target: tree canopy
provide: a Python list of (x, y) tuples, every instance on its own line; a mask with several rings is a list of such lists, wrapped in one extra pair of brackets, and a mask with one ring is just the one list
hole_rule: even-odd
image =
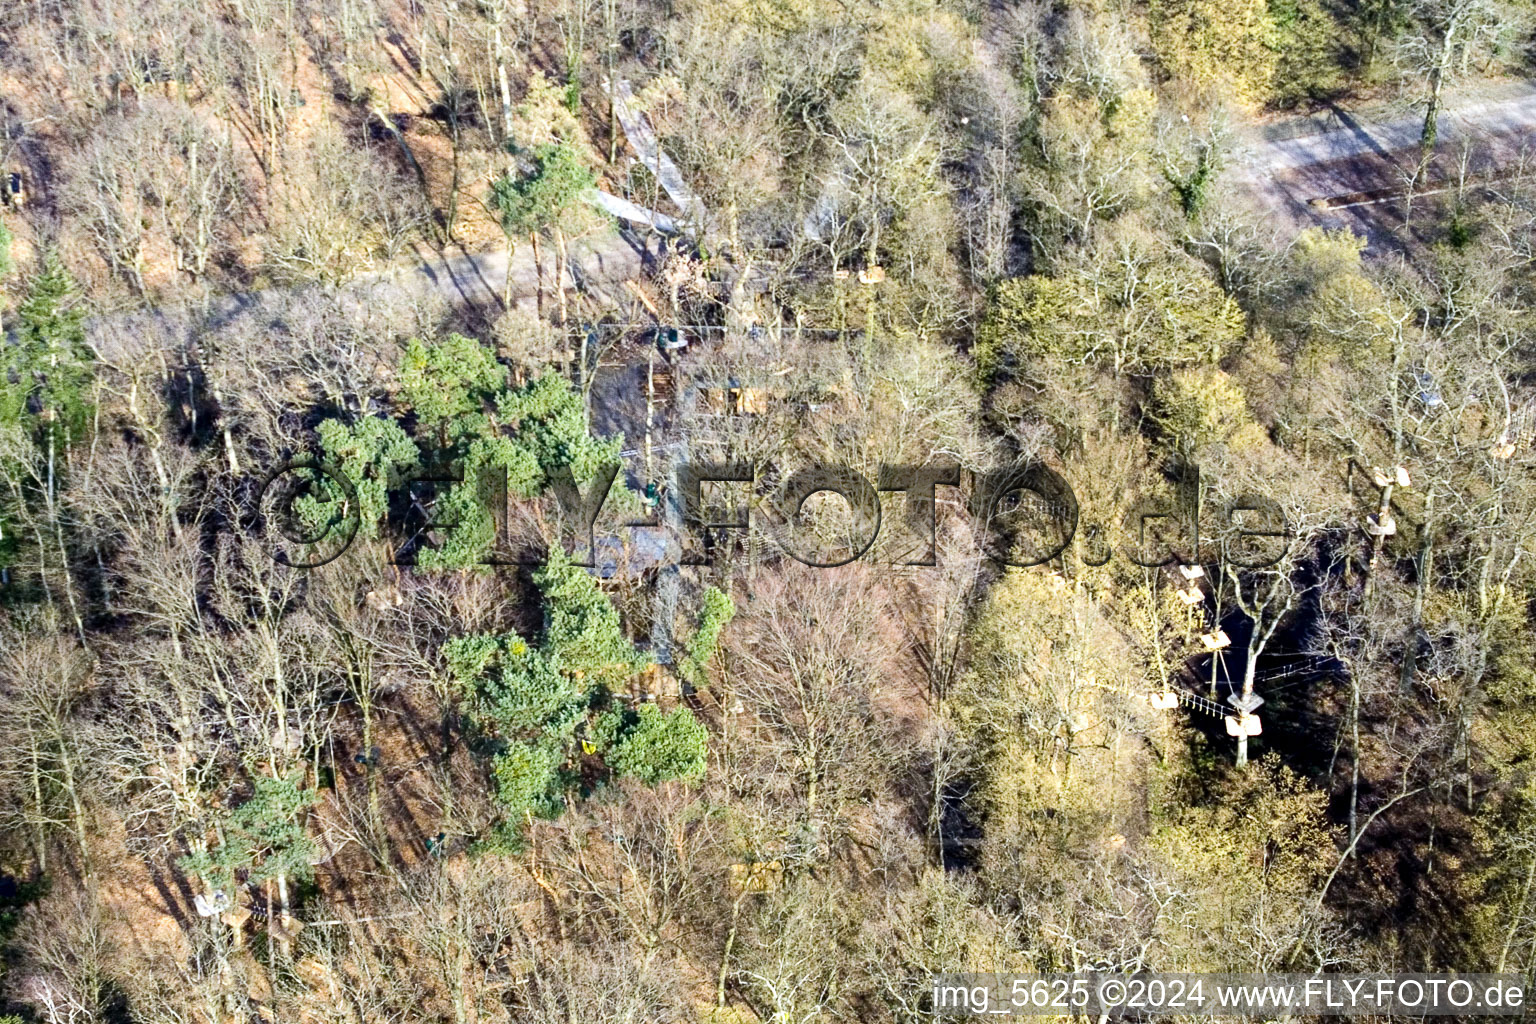
[(528, 817), (557, 814), (581, 779), (583, 764), (594, 758), (610, 775), (629, 775), (650, 786), (671, 779), (695, 780), (703, 773), (707, 734), (686, 706), (664, 714), (650, 703), (632, 709), (621, 699), (625, 685), (651, 662), (624, 635), (617, 611), (586, 569), (573, 565), (558, 549), (533, 577), (542, 599), (544, 627), (532, 642), (517, 634), (480, 634), (453, 638), (442, 650), (452, 676), (463, 689), (475, 723), (494, 743), (493, 770), (506, 838), (519, 837)]

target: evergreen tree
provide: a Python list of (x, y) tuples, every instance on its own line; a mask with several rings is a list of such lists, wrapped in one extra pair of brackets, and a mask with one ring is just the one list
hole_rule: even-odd
[(708, 683), (707, 667), (718, 650), (721, 632), (734, 616), (736, 607), (728, 595), (712, 585), (705, 592), (698, 626), (686, 644), (686, 654), (678, 666), (680, 676), (696, 688), (704, 688)]
[(550, 232), (559, 227), (561, 220), (595, 185), (595, 178), (571, 146), (558, 143), (547, 143), (536, 148), (532, 154), (532, 171), (526, 174), (507, 174), (492, 184), (491, 205), (498, 213), (503, 229), (509, 236)]
[(600, 467), (617, 462), (622, 439), (594, 439), (589, 433), (579, 397), (563, 377), (548, 373), (517, 389), (505, 390), (504, 370), (487, 347), (455, 335), (444, 346), (418, 346), (409, 351), (402, 377), (407, 380), (406, 395), (425, 427), (435, 430), (448, 446), (433, 454), (456, 465), (461, 480), (447, 488), (437, 500), (434, 515), (437, 521), (452, 525), (441, 546), (420, 552), (417, 563), (425, 568), (458, 569), (481, 565), (494, 549), (496, 524), (491, 504), (505, 493), (528, 499), (547, 490), (556, 471), (567, 470), (583, 486), (596, 477)]
[[(622, 438), (596, 439), (589, 434), (580, 398), (562, 376), (547, 373), (516, 389), (507, 387), (507, 371), (489, 347), (457, 333), (433, 343), (414, 338), (407, 346), (398, 372), (402, 410), (416, 416), (414, 440), (402, 420), (371, 417), (350, 424), (328, 419), (317, 428), (323, 459), (344, 473), (357, 490), (362, 537), (374, 538), (388, 513), (389, 494), (413, 471), (426, 466), (458, 480), (439, 489), (432, 514), (445, 527), (441, 544), (418, 552), (417, 565), (433, 569), (462, 569), (484, 565), (497, 543), (494, 503), (508, 495), (530, 499), (548, 490), (556, 475), (566, 473), (583, 488), (619, 458)], [(325, 524), (337, 521), (336, 503), (345, 500), (340, 488), (319, 477), (317, 493), (300, 496), (293, 505), (309, 532), (323, 534)]]
[(652, 786), (670, 779), (698, 780), (705, 772), (707, 751), (707, 732), (686, 707), (679, 707), (664, 715), (655, 704), (644, 704), (639, 707), (607, 757), (606, 762), (616, 771)]
[(537, 262), (539, 235), (549, 233), (555, 237), (559, 254), (556, 288), (561, 308), (561, 323), (565, 322), (564, 268), (567, 263), (566, 236), (571, 222), (583, 203), (584, 197), (595, 187), (595, 177), (571, 145), (551, 142), (539, 146), (532, 152), (532, 170), (527, 174), (509, 173), (494, 182), (491, 189), (490, 205), (497, 213), (508, 239), (527, 234), (532, 241)]
[(246, 801), (220, 815), (219, 830), (223, 840), (217, 846), (183, 857), (182, 868), (199, 874), (214, 888), (230, 889), (235, 885), (237, 873), (244, 872), (247, 881), (258, 884), (271, 879), (308, 877), (311, 872), (310, 860), (316, 849), (306, 833), (305, 816), (317, 797), (313, 791), (303, 788), (301, 774), (279, 779), (257, 774), (253, 778), (254, 791)]
[[(92, 414), (93, 356), (86, 344), (83, 320), (73, 280), (56, 254), (48, 253), (18, 309), (14, 343), (0, 345), (0, 441), (7, 450), (7, 457), (0, 461), (0, 478), (6, 483), (5, 507), (0, 507), (0, 565), (9, 565), (16, 558), (16, 545), (23, 521), (30, 521), (24, 530), (39, 544), (40, 567), (51, 561), (57, 567), (78, 629), (84, 626), (76, 604), (59, 496), (61, 478), (67, 470), (70, 449), (87, 436)], [(51, 570), (43, 568), (45, 587)]]
[(49, 252), (17, 311), (17, 345), (7, 346), (0, 381), (0, 423), (21, 423), (34, 430), (46, 425), (45, 433), (61, 434), (60, 443), (66, 445), (83, 438), (90, 414), (90, 391), (94, 358), (85, 341), (83, 314), (76, 302), (74, 281), (56, 255)]
[(575, 481), (583, 485), (593, 480), (603, 466), (617, 462), (622, 445), (621, 437), (599, 439), (591, 436), (580, 398), (566, 379), (556, 374), (544, 374), (522, 387), (504, 395), (498, 404), (501, 414), (516, 428), (517, 442), (533, 454), (541, 475), (519, 494), (529, 496), (546, 488), (554, 471), (569, 468)]
[(617, 611), (588, 571), (573, 564), (557, 549), (535, 577), (544, 605), (545, 626), (533, 644), (517, 634), (463, 636), (450, 641), (442, 648), (451, 673), (462, 688), (471, 721), (498, 746), (491, 767), (506, 839), (517, 842), (528, 816), (556, 816), (594, 755), (608, 775), (630, 775), (650, 785), (670, 778), (697, 779), (704, 771), (707, 734), (686, 707), (664, 715), (650, 704), (633, 713), (615, 700), (614, 692), (650, 662), (624, 635)]
[(429, 344), (413, 338), (408, 344), (399, 371), (401, 392), (409, 409), (415, 413), (422, 428), (439, 432), (443, 443), (481, 432), (486, 424), (486, 413), (506, 386), (507, 371), (490, 348), (471, 338), (453, 332), (440, 341)]
[[(418, 463), (416, 445), (395, 420), (369, 417), (350, 425), (334, 420), (323, 421), (318, 428), (322, 450), (327, 462), (344, 474), (355, 486), (359, 504), (359, 534), (366, 539), (375, 539), (388, 512), (389, 495)], [(302, 495), (295, 501), (295, 509), (311, 526), (332, 520), (330, 502), (344, 500), (339, 488), (320, 477), (323, 496)]]

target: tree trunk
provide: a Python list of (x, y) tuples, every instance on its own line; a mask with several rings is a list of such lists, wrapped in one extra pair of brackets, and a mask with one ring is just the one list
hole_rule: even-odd
[(513, 112), (501, 26), (502, 13), (499, 9), (495, 14), (494, 43), (497, 76), (504, 135), (503, 145), (507, 151), (507, 174), (511, 177), (515, 172), (515, 162), (510, 152), (514, 141)]
[(737, 934), (739, 914), (747, 894), (745, 890), (737, 896), (732, 907), (731, 923), (722, 955), (722, 960), (717, 982), (717, 1006), (723, 1008), (725, 1004), (725, 988), (728, 971), (728, 966)]
[(567, 301), (565, 291), (565, 279), (567, 259), (567, 250), (566, 239), (562, 228), (557, 225), (555, 229), (559, 262), (556, 269), (556, 286), (559, 312), (559, 323), (563, 328), (567, 323)]
[(1504, 973), (1510, 950), (1519, 925), (1526, 912), (1533, 883), (1536, 879), (1536, 856), (1532, 856), (1523, 884), (1518, 908), (1512, 915), (1496, 970), (1499, 973)]
[(35, 840), (39, 871), (45, 873), (47, 869), (47, 840), (44, 828), (44, 815), (41, 782), (40, 751), (36, 740), (29, 729), (31, 752), (31, 772), (34, 806), (36, 810), (35, 827)]
[(541, 248), (539, 242), (538, 232), (531, 232), (530, 237), (536, 276), (536, 307), (539, 317), (543, 317), (542, 284), (543, 280)]
[(507, 256), (504, 277), (504, 283), (503, 302), (505, 310), (510, 311), (512, 307), (513, 263), (515, 252), (515, 245), (511, 235), (508, 235), (506, 252)]
[(1358, 834), (1357, 820), (1360, 774), (1360, 687), (1358, 673), (1351, 664), (1351, 731), (1352, 735), (1350, 804), (1349, 811), (1349, 834), (1352, 845)]
[(1447, 25), (1439, 54), (1429, 76), (1430, 93), (1420, 138), (1420, 160), (1413, 179), (1413, 187), (1423, 185), (1438, 136), (1438, 119), (1442, 106), (1442, 98), (1445, 76), (1450, 63), (1458, 23), (1454, 20)]

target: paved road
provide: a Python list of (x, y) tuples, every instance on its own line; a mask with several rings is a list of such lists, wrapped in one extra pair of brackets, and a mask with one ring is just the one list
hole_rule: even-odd
[[(453, 301), (488, 311), (501, 310), (506, 289), (508, 260), (504, 249), (474, 254), (460, 248), (445, 257), (429, 251), (419, 254), (415, 264), (361, 279), (349, 288), (360, 294), (376, 294), (380, 289), (412, 294), (442, 293)], [(577, 281), (566, 281), (601, 290), (641, 273), (644, 258), (640, 250), (619, 234), (608, 232), (575, 243), (570, 247), (571, 262)], [(532, 302), (538, 283), (530, 245), (520, 245), (513, 259), (511, 291), (514, 305)], [(547, 302), (555, 302), (553, 291), (556, 254), (553, 244), (542, 247), (544, 285)]]
[[(1394, 201), (1347, 205), (1350, 200), (1402, 188), (1415, 167), (1423, 103), (1409, 102), (1353, 112), (1335, 107), (1313, 115), (1241, 127), (1229, 164), (1228, 182), (1292, 231), (1309, 225), (1348, 226), (1384, 246), (1396, 245), (1391, 232), (1402, 216)], [(504, 308), (503, 295), (509, 289), (516, 304), (532, 305), (537, 283), (530, 247), (522, 244), (513, 259), (510, 289), (505, 250), (471, 253), (460, 248), (441, 255), (422, 246), (408, 265), (361, 276), (343, 287), (343, 293), (362, 303), (387, 297), (441, 295), (454, 304), (476, 309), (491, 319)], [(1459, 153), (1470, 147), (1472, 173), (1495, 173), (1523, 154), (1536, 161), (1536, 81), (1477, 86), (1475, 91), (1449, 94), (1440, 122), (1440, 141), (1432, 177), (1448, 179), (1456, 173)], [(649, 255), (630, 237), (611, 232), (581, 240), (572, 246), (572, 266), (583, 288), (616, 295), (621, 281), (639, 275)], [(105, 315), (93, 323), (105, 356), (113, 357), (110, 326), (129, 320), (216, 320), (261, 307), (280, 293), (276, 290), (223, 296), (177, 308), (174, 303), (149, 313)], [(552, 302), (554, 246), (544, 247), (546, 301)], [(1319, 207), (1319, 200), (1332, 200), (1334, 208)]]
[[(508, 259), (504, 248), (474, 254), (459, 247), (442, 254), (421, 246), (410, 263), (361, 275), (334, 291), (343, 301), (365, 304), (438, 294), (454, 305), (492, 320), (504, 310), (504, 297), (509, 291), (514, 307), (534, 308), (538, 282), (530, 245), (519, 246), (512, 260), (510, 290), (507, 286)], [(183, 302), (167, 302), (151, 310), (109, 313), (94, 318), (86, 325), (92, 342), (107, 361), (138, 357), (140, 347), (127, 339), (137, 330), (147, 330), (161, 336), (175, 336), (198, 324), (216, 323), (267, 309), (279, 311), (291, 296), (308, 288), (323, 290), (320, 285), (217, 295), (208, 300), (188, 295)], [(617, 297), (623, 280), (639, 276), (649, 255), (629, 237), (612, 231), (574, 242), (570, 248), (572, 275), (566, 281), (594, 292)], [(554, 305), (554, 245), (542, 247), (545, 305)]]
[[(1348, 226), (1376, 240), (1394, 219), (1400, 224), (1401, 212), (1394, 201), (1354, 204), (1400, 191), (1415, 172), (1424, 103), (1410, 102), (1354, 112), (1335, 107), (1312, 116), (1242, 128), (1229, 165), (1232, 184), (1293, 229), (1320, 223), (1330, 226)], [(1536, 81), (1480, 87), (1476, 92), (1450, 94), (1439, 121), (1439, 137), (1429, 183), (1455, 180), (1462, 154), (1468, 154), (1468, 170), (1473, 174), (1496, 174), (1521, 156), (1536, 157)]]
[[(1412, 150), (1416, 152), (1423, 121), (1423, 101), (1412, 101), (1356, 113), (1335, 107), (1310, 116), (1247, 127), (1239, 156), (1247, 169), (1281, 171), (1370, 152), (1378, 154)], [(1450, 94), (1439, 123), (1440, 143), (1455, 146), (1463, 139), (1515, 132), (1536, 132), (1536, 82), (1522, 82), (1486, 89), (1472, 95)]]

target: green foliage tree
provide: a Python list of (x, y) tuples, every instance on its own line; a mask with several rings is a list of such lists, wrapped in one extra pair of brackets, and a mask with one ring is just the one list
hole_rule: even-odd
[(81, 621), (71, 583), (65, 531), (59, 501), (60, 483), (68, 466), (71, 447), (87, 437), (93, 410), (94, 358), (86, 344), (83, 320), (73, 280), (55, 253), (46, 254), (18, 309), (14, 343), (0, 345), (0, 451), (0, 477), (7, 485), (6, 508), (0, 507), (0, 564), (9, 565), (17, 557), (16, 544), (23, 520), (38, 545), (40, 559), (56, 562), (78, 627)]
[[(318, 426), (321, 448), (327, 462), (342, 472), (355, 486), (359, 504), (359, 535), (367, 539), (377, 538), (381, 524), (388, 514), (389, 492), (398, 486), (406, 473), (417, 465), (418, 455), (415, 444), (395, 420), (376, 417), (368, 417), (350, 425), (337, 420), (325, 420)], [(326, 493), (322, 496), (303, 495), (295, 503), (300, 516), (310, 512), (315, 519), (329, 514), (318, 508), (322, 504), (343, 499), (338, 488), (327, 482), (322, 484)]]
[(422, 428), (438, 432), (442, 443), (484, 431), (488, 411), (505, 388), (508, 373), (490, 348), (469, 337), (454, 333), (433, 344), (413, 338), (407, 346), (398, 373), (401, 394), (408, 409), (414, 411)]
[[(499, 414), (494, 421), (482, 418), (479, 434), (458, 433), (459, 444), (447, 453), (456, 456), (463, 477), (439, 498), (435, 513), (439, 521), (454, 524), (442, 546), (421, 553), (418, 564), (435, 569), (469, 568), (482, 562), (495, 544), (495, 518), (490, 504), (499, 497), (504, 482), (507, 494), (531, 499), (549, 488), (553, 473), (568, 469), (577, 484), (589, 484), (602, 466), (617, 462), (622, 439), (597, 440), (588, 433), (580, 399), (563, 377), (548, 373), (515, 390), (498, 392), (492, 401)], [(491, 433), (494, 427), (511, 433)]]
[(61, 448), (84, 437), (90, 417), (94, 357), (86, 344), (83, 313), (77, 304), (75, 283), (56, 254), (47, 254), (17, 311), (16, 344), (7, 346), (0, 371), (0, 423), (21, 423), (33, 432), (55, 438)]
[(504, 479), (508, 492), (529, 497), (540, 489), (531, 483), (538, 478), (531, 454), (511, 437), (494, 436), (474, 438), (458, 461), (462, 479), (450, 485), (436, 499), (433, 506), (433, 520), (449, 525), (441, 544), (418, 552), (417, 564), (423, 568), (439, 570), (466, 569), (484, 565), (496, 542), (496, 520), (492, 504), (506, 499), (501, 487)]
[[(558, 374), (545, 374), (517, 388), (508, 388), (508, 372), (490, 347), (457, 333), (433, 343), (414, 338), (407, 346), (398, 372), (401, 411), (416, 415), (416, 435), (414, 443), (399, 421), (371, 418), (349, 426), (333, 420), (320, 425), (321, 446), (328, 460), (339, 464), (356, 486), (370, 537), (387, 510), (387, 491), (406, 470), (424, 464), (457, 475), (459, 481), (444, 488), (436, 499), (433, 518), (449, 527), (440, 545), (419, 552), (417, 564), (430, 569), (461, 569), (483, 564), (497, 540), (493, 503), (507, 495), (528, 499), (546, 491), (556, 473), (567, 471), (578, 485), (588, 485), (604, 466), (617, 462), (622, 438), (592, 438), (579, 394)], [(312, 512), (321, 515), (319, 504), (340, 498), (328, 493), (319, 497)]]
[(538, 236), (551, 232), (556, 239), (559, 258), (556, 287), (561, 307), (561, 322), (565, 321), (564, 269), (568, 257), (566, 243), (567, 231), (573, 215), (583, 203), (583, 197), (595, 187), (595, 178), (574, 147), (566, 143), (550, 142), (536, 147), (531, 154), (531, 170), (525, 174), (508, 173), (492, 183), (490, 201), (508, 238), (521, 235), (530, 235), (537, 256)]
[(561, 769), (562, 752), (550, 744), (514, 741), (493, 762), (493, 773), (496, 797), (506, 816), (503, 832), (512, 842), (530, 817), (555, 818), (563, 809)]
[(687, 641), (685, 655), (678, 665), (679, 675), (696, 688), (704, 688), (708, 683), (708, 666), (718, 650), (721, 632), (735, 615), (735, 606), (728, 594), (711, 585), (704, 593), (699, 624)]
[(649, 663), (649, 658), (639, 653), (623, 634), (617, 610), (598, 586), (594, 577), (583, 568), (575, 565), (557, 547), (535, 578), (544, 600), (545, 623), (543, 641), (549, 653), (587, 685), (617, 686)]
[(633, 720), (615, 742), (606, 760), (609, 766), (621, 774), (630, 776), (649, 786), (671, 779), (697, 780), (705, 772), (707, 751), (707, 731), (687, 707), (679, 707), (665, 714), (653, 704), (643, 704), (635, 712)]
[(316, 849), (306, 833), (305, 818), (317, 795), (303, 787), (301, 774), (277, 779), (257, 773), (253, 776), (253, 794), (238, 806), (221, 814), (218, 824), (222, 840), (217, 846), (185, 856), (181, 862), (184, 869), (201, 875), (213, 888), (231, 889), (235, 883), (237, 872), (245, 872), (248, 881), (258, 883), (273, 879), (308, 877), (311, 872), (310, 860)]
[(1198, 148), (1193, 167), (1185, 174), (1180, 174), (1169, 168), (1165, 169), (1165, 176), (1173, 187), (1185, 216), (1192, 220), (1198, 217), (1208, 203), (1209, 189), (1219, 170), (1219, 158), (1211, 144), (1201, 144)]
[(584, 484), (594, 479), (601, 467), (617, 462), (623, 438), (598, 439), (591, 436), (580, 397), (565, 378), (555, 374), (545, 374), (506, 394), (497, 403), (501, 414), (515, 429), (518, 443), (533, 455), (541, 474), (519, 493), (527, 497), (549, 486), (550, 473), (567, 467), (576, 481)]
[(582, 201), (582, 197), (595, 186), (595, 178), (572, 146), (556, 142), (539, 145), (531, 154), (532, 170), (525, 174), (507, 174), (492, 183), (491, 204), (498, 214), (504, 231), (509, 235), (541, 233), (556, 230), (563, 216)]
[(447, 641), (442, 650), (452, 676), (460, 684), (470, 720), (500, 746), (492, 762), (493, 783), (504, 815), (503, 839), (516, 842), (528, 817), (558, 815), (579, 777), (584, 757), (598, 756), (609, 773), (631, 775), (651, 785), (669, 778), (697, 779), (703, 770), (706, 735), (686, 707), (663, 716), (653, 707), (632, 713), (615, 702), (613, 692), (650, 662), (624, 635), (618, 613), (591, 575), (556, 549), (534, 578), (542, 597), (545, 624), (534, 643), (516, 634), (463, 636)]

